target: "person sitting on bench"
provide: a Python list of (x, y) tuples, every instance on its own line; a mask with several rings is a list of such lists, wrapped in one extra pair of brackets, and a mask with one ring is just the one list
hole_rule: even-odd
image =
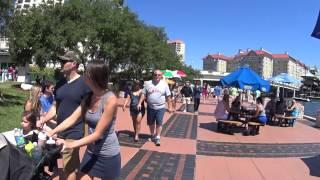
[[(264, 125), (267, 121), (267, 119), (264, 107), (264, 101), (262, 97), (258, 97), (256, 100), (256, 109), (255, 113), (249, 121), (250, 122), (256, 122), (260, 123)], [(256, 129), (251, 129), (253, 128), (252, 126), (248, 126), (247, 133), (252, 134), (257, 134), (257, 132), (253, 133)]]
[(233, 101), (231, 104), (231, 107), (229, 112), (228, 119), (237, 120), (241, 117), (238, 116), (240, 115), (242, 103), (241, 102), (241, 94), (239, 94)]
[(230, 95), (225, 93), (223, 97), (222, 101), (219, 101), (216, 107), (214, 114), (217, 120), (226, 120), (228, 119), (228, 115), (230, 111), (229, 96)]
[[(299, 116), (299, 110), (298, 105), (294, 99), (291, 100), (291, 105), (287, 108), (287, 112), (286, 116), (297, 117)], [(293, 126), (295, 122), (296, 119), (294, 118), (289, 122), (292, 122), (288, 124), (291, 124)]]

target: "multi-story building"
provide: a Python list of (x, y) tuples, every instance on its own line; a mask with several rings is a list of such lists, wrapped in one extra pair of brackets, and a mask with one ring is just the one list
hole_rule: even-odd
[(203, 58), (203, 70), (206, 71), (211, 71), (220, 72), (224, 73), (227, 72), (227, 61), (229, 61), (233, 59), (232, 57), (228, 57), (223, 55), (224, 54), (218, 53), (216, 54), (210, 54)]
[(9, 43), (8, 38), (2, 37), (0, 37), (0, 50), (3, 51), (8, 51), (9, 49)]
[(273, 54), (274, 65), (273, 69), (274, 68), (273, 76), (275, 76), (281, 73), (287, 73), (287, 74), (297, 78), (301, 80), (301, 76), (305, 76), (308, 70), (308, 67), (304, 64), (291, 56), (286, 52), (287, 53), (281, 54)]
[(260, 50), (253, 50), (249, 49), (245, 52), (241, 50), (239, 50), (238, 54), (234, 56), (233, 60), (228, 61), (228, 68), (227, 68), (229, 72), (233, 71), (240, 67), (244, 65), (247, 65), (265, 79), (271, 78), (273, 74), (273, 64), (272, 55), (268, 52), (261, 48)]
[(179, 58), (182, 63), (184, 63), (185, 59), (185, 43), (183, 41), (179, 40), (173, 40), (171, 41), (172, 40), (168, 41), (168, 44), (170, 47), (176, 54)]
[(240, 49), (239, 48), (238, 54), (237, 54), (232, 58), (234, 59), (230, 59), (227, 64), (227, 72), (231, 72), (237, 69), (241, 66), (241, 61), (247, 54), (248, 53), (244, 51)]
[(32, 7), (36, 7), (40, 5), (40, 4), (44, 4), (53, 5), (58, 3), (62, 3), (63, 5), (64, 1), (65, 0), (16, 0), (15, 3), (15, 10), (17, 10), (28, 9)]
[(281, 73), (286, 73), (300, 80), (302, 75), (304, 77), (308, 70), (308, 67), (300, 61), (288, 55), (288, 53), (280, 54), (273, 54), (268, 52), (262, 48), (259, 50), (255, 50), (247, 49), (247, 51), (243, 51), (240, 49), (238, 53), (231, 59), (227, 61), (227, 72), (231, 72), (244, 65), (248, 65), (256, 72), (265, 79), (267, 79), (277, 75)]

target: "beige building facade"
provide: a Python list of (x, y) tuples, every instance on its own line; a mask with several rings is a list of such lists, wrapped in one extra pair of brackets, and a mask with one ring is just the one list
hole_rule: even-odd
[(245, 52), (239, 50), (238, 54), (231, 60), (229, 61), (227, 66), (228, 72), (231, 72), (237, 69), (242, 66), (247, 65), (262, 77), (265, 79), (271, 78), (273, 74), (273, 62), (272, 55), (268, 52), (262, 49), (260, 50), (248, 50)]
[[(247, 65), (262, 77), (265, 79), (268, 79), (281, 73), (286, 73), (300, 80), (302, 75), (303, 77), (308, 72), (308, 68), (305, 64), (298, 60), (288, 55), (288, 53), (280, 54), (273, 54), (261, 48), (260, 50), (254, 50), (248, 49), (245, 51), (239, 50), (237, 54), (233, 57), (224, 61), (227, 63), (226, 72), (231, 72), (237, 69), (242, 66)], [(203, 69), (204, 70), (208, 70), (204, 68), (209, 66), (207, 64), (205, 67), (205, 59)], [(206, 59), (210, 59), (207, 55)], [(222, 73), (226, 71), (221, 70)]]
[(185, 61), (185, 43), (181, 40), (171, 40), (167, 42), (169, 43), (168, 44), (170, 48), (174, 51), (179, 58), (182, 63), (186, 62)]
[(218, 53), (216, 54), (210, 54), (203, 58), (203, 70), (206, 71), (220, 72), (223, 73), (227, 72), (227, 67), (228, 61), (232, 60), (232, 57), (228, 57), (223, 55), (224, 54)]
[(286, 73), (298, 79), (301, 79), (301, 76), (305, 76), (308, 71), (308, 67), (304, 64), (298, 60), (297, 60), (286, 53), (282, 54), (273, 54), (274, 64), (274, 71), (273, 76), (275, 76), (281, 73)]

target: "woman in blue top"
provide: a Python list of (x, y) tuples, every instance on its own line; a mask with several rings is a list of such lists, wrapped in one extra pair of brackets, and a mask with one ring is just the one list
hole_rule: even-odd
[[(252, 117), (251, 122), (258, 122), (262, 124), (266, 124), (267, 120), (267, 119), (264, 106), (264, 101), (262, 97), (261, 96), (256, 99), (256, 109), (255, 113)], [(254, 127), (250, 126), (248, 126), (248, 128), (246, 132), (243, 134), (247, 135), (252, 134), (250, 135), (255, 135), (259, 132)]]
[(293, 99), (292, 98), (290, 107), (287, 108), (288, 113), (288, 117), (289, 116), (297, 117), (299, 114), (299, 110), (297, 106), (298, 106), (295, 100)]
[(258, 97), (256, 100), (256, 110), (254, 115), (253, 116), (253, 121), (254, 121), (264, 124), (267, 122), (267, 119), (264, 106), (264, 101), (262, 97)]
[(84, 76), (85, 82), (92, 90), (82, 102), (80, 106), (73, 112), (74, 113), (53, 130), (48, 133), (49, 137), (68, 128), (77, 122), (79, 118), (82, 118), (88, 126), (88, 135), (78, 140), (70, 141), (65, 141), (61, 139), (57, 140), (57, 144), (63, 144), (63, 151), (67, 151), (77, 147), (79, 147), (87, 145), (87, 149), (81, 162), (80, 169), (83, 173), (88, 174), (93, 179), (115, 179), (119, 177), (121, 165), (120, 148), (118, 140), (114, 129), (117, 111), (117, 98), (113, 92), (107, 89), (107, 80), (109, 75), (108, 73), (106, 64), (100, 61), (90, 61)]
[(123, 111), (125, 111), (127, 103), (130, 101), (130, 113), (132, 120), (134, 131), (134, 141), (137, 142), (139, 141), (139, 136), (141, 125), (141, 121), (145, 113), (145, 107), (143, 102), (139, 111), (137, 108), (137, 106), (142, 93), (142, 91), (140, 83), (137, 81), (133, 84), (133, 88), (129, 95), (126, 99), (123, 105)]

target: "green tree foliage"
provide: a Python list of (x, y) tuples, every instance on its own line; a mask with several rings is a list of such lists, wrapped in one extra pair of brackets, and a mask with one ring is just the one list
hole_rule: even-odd
[(63, 5), (48, 6), (44, 5), (24, 11), (15, 12), (13, 19), (10, 24), (10, 52), (14, 60), (19, 64), (30, 63), (33, 59), (39, 67), (43, 67), (50, 62), (57, 62), (57, 56), (61, 55), (65, 50), (70, 49), (78, 51), (84, 64), (91, 59), (98, 59), (107, 63), (109, 68), (108, 70), (114, 79), (118, 79), (121, 77), (139, 79), (143, 77), (143, 74), (154, 68), (165, 69), (181, 69), (186, 68), (178, 60), (176, 56), (167, 45), (167, 37), (164, 29), (144, 24), (137, 17), (129, 8), (123, 6), (123, 1), (87, 0), (70, 0)]
[(13, 1), (11, 0), (0, 0), (0, 37), (6, 35), (6, 29), (13, 11)]

